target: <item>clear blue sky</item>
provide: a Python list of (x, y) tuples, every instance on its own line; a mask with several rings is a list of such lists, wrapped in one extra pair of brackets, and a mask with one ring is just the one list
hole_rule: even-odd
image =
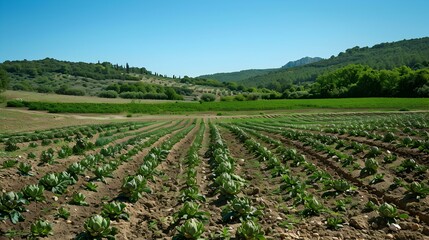
[(429, 0), (315, 0), (311, 1), (271, 0), (136, 0), (129, 1), (107, 0), (0, 0), (0, 63), (6, 60), (39, 59), (50, 57), (62, 60), (91, 62), (108, 61), (124, 65), (128, 63), (132, 66), (143, 66), (152, 71), (164, 74), (197, 76), (205, 73), (225, 72), (253, 68), (268, 68), (279, 67), (291, 60), (295, 60), (305, 56), (329, 57), (354, 46), (371, 46), (378, 43), (429, 36)]

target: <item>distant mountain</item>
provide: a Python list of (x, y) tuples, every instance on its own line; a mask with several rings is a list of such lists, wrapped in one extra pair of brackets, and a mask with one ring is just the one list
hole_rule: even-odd
[(313, 57), (305, 57), (295, 61), (290, 61), (285, 65), (280, 68), (286, 69), (287, 68), (296, 67), (300, 66), (317, 62), (323, 60), (323, 58), (317, 57), (311, 58)]
[(363, 64), (375, 69), (391, 69), (402, 66), (407, 66), (416, 69), (429, 64), (429, 36), (424, 38), (405, 40), (389, 43), (382, 43), (375, 45), (371, 48), (367, 47), (355, 47), (348, 49), (344, 52), (340, 52), (337, 56), (332, 56), (328, 59), (300, 66), (288, 68), (281, 68), (263, 75), (254, 76), (238, 82), (246, 86), (262, 86), (274, 89), (282, 89), (282, 86), (299, 83), (312, 82), (316, 80), (317, 76), (327, 71), (335, 70), (350, 64)]

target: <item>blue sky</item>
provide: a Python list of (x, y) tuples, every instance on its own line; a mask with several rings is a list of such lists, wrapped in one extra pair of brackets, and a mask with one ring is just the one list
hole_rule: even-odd
[(207, 73), (226, 72), (254, 68), (268, 68), (279, 67), (291, 60), (295, 60), (305, 56), (329, 57), (354, 46), (371, 46), (378, 43), (429, 36), (429, 18), (426, 13), (429, 8), (429, 1), (425, 0), (400, 1), (396, 0), (303, 0), (299, 1), (277, 0), (134, 0), (126, 1), (108, 0), (0, 0), (0, 63), (6, 60), (39, 59), (50, 57), (62, 60), (91, 62), (108, 61), (124, 65), (128, 63), (132, 66), (143, 66), (152, 71), (169, 75), (182, 75), (196, 76)]

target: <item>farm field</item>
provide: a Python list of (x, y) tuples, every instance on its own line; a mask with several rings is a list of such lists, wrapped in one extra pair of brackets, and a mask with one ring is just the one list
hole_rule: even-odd
[(428, 183), (429, 151), (429, 112), (417, 112), (297, 113), (285, 115), (278, 114), (241, 117), (199, 117), (191, 115), (186, 117), (120, 120), (109, 122), (90, 120), (79, 125), (59, 124), (54, 126), (42, 125), (35, 131), (0, 131), (0, 184), (2, 192), (0, 198), (0, 236), (15, 239), (40, 236), (49, 232), (52, 239), (89, 239), (90, 235), (118, 239), (289, 239), (423, 239), (429, 236)]

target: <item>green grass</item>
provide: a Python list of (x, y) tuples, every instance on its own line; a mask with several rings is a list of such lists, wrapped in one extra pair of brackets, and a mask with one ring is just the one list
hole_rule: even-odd
[(247, 111), (276, 110), (321, 109), (374, 110), (398, 110), (402, 109), (413, 110), (429, 110), (429, 98), (346, 98), (342, 99), (305, 99), (283, 100), (264, 100), (236, 102), (208, 102), (204, 103), (182, 102), (175, 102), (153, 104), (137, 103), (116, 104), (104, 103), (63, 103), (41, 102), (28, 102), (8, 101), (8, 107), (27, 107), (31, 110), (43, 110), (55, 113), (122, 113), (126, 112), (131, 113), (160, 114), (178, 114), (188, 112), (192, 112)]

